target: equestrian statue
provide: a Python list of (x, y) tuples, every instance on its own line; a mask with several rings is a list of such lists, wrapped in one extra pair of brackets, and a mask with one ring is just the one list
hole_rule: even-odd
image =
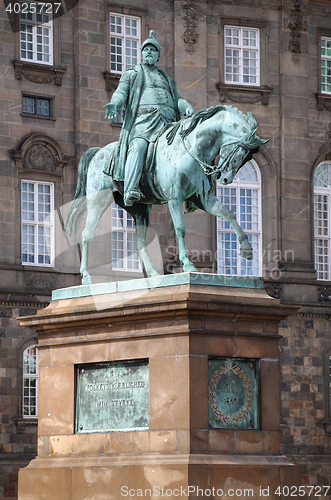
[(124, 72), (110, 102), (106, 106), (106, 118), (114, 118), (120, 110), (125, 110), (125, 117), (119, 140), (102, 148), (92, 147), (83, 154), (78, 167), (79, 176), (76, 192), (65, 219), (65, 227), (68, 236), (74, 235), (87, 209), (86, 223), (82, 235), (82, 254), (80, 270), (83, 284), (93, 283), (88, 270), (88, 250), (99, 220), (113, 199), (134, 218), (136, 226), (136, 246), (139, 251), (148, 277), (157, 275), (146, 250), (146, 237), (151, 205), (168, 203), (179, 246), (179, 256), (184, 272), (197, 272), (194, 264), (189, 260), (184, 243), (185, 230), (182, 214), (182, 205), (184, 201), (188, 212), (201, 209), (230, 223), (236, 234), (240, 244), (240, 255), (247, 259), (253, 259), (253, 252), (247, 236), (239, 225), (234, 214), (220, 203), (214, 193), (216, 180), (225, 185), (231, 183), (239, 169), (257, 153), (265, 142), (256, 135), (257, 123), (251, 113), (245, 114), (230, 106), (218, 105), (194, 113), (193, 107), (178, 94), (176, 83), (163, 71), (157, 67), (161, 48), (152, 31), (141, 47), (142, 64)]

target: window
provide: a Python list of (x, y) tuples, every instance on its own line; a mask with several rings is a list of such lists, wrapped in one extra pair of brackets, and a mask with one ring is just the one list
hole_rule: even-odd
[(241, 85), (260, 86), (260, 78), (259, 29), (255, 28), (243, 28), (235, 26), (224, 26), (225, 76), (225, 83)]
[(323, 162), (317, 166), (314, 176), (314, 225), (315, 247), (315, 268), (317, 272), (317, 279), (324, 280), (331, 280), (329, 257), (330, 253), (330, 206), (329, 208), (331, 197), (331, 162)]
[(51, 13), (47, 13), (44, 3), (21, 3), (20, 20), (20, 59), (23, 61), (52, 65), (53, 63), (53, 26)]
[(32, 96), (23, 95), (23, 106), (22, 110), (24, 114), (26, 114), (43, 117), (52, 117), (52, 99)]
[(331, 94), (331, 38), (321, 37), (321, 92)]
[(114, 13), (110, 13), (110, 72), (120, 74), (140, 63), (140, 53), (139, 49), (141, 44), (140, 23), (140, 18), (136, 17), (118, 14)]
[(114, 118), (113, 117), (112, 124), (115, 125), (123, 125), (125, 117), (125, 110), (121, 110), (117, 112), (117, 116)]
[(141, 271), (141, 266), (138, 252), (135, 243), (135, 225), (134, 220), (131, 215), (114, 202), (112, 206), (112, 266), (113, 270), (137, 271)]
[(247, 235), (250, 243), (253, 249), (253, 260), (247, 260), (239, 256), (240, 246), (236, 235), (230, 224), (220, 218), (217, 219), (217, 251), (218, 273), (226, 275), (258, 276), (262, 275), (261, 235), (261, 201), (260, 178), (259, 170), (253, 161), (249, 161), (241, 168), (235, 177), (233, 183), (229, 187), (218, 184), (217, 189), (217, 196), (221, 203), (235, 214), (238, 222)]
[(27, 348), (23, 351), (23, 387), (22, 410), (23, 418), (37, 418), (38, 414), (38, 353), (37, 346), (35, 345)]
[(22, 180), (21, 189), (22, 241), (22, 265), (52, 266), (54, 253), (54, 225), (53, 221), (54, 189), (54, 185), (50, 183)]

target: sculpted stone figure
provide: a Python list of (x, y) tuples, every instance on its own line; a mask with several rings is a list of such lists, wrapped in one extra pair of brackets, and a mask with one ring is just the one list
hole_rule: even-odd
[(110, 102), (106, 107), (106, 118), (114, 118), (119, 110), (127, 109), (119, 141), (118, 155), (116, 170), (113, 174), (113, 179), (119, 181), (124, 180), (124, 202), (126, 206), (130, 206), (141, 198), (141, 193), (139, 189), (139, 183), (147, 152), (148, 144), (156, 139), (158, 133), (167, 123), (179, 121), (181, 115), (190, 116), (194, 114), (193, 107), (178, 94), (176, 83), (163, 71), (156, 66), (160, 57), (161, 47), (154, 35), (154, 31), (150, 31), (150, 35), (143, 43), (141, 47), (142, 64), (126, 71), (121, 78), (118, 87), (114, 93)]
[(182, 213), (182, 203), (186, 204), (187, 212), (193, 212), (198, 208), (227, 221), (233, 228), (240, 244), (240, 255), (247, 259), (253, 259), (253, 252), (247, 236), (238, 223), (233, 212), (222, 205), (213, 192), (216, 180), (225, 185), (231, 183), (239, 169), (258, 152), (265, 141), (256, 136), (257, 124), (251, 112), (246, 114), (231, 106), (219, 105), (194, 113), (192, 106), (178, 94), (175, 82), (165, 73), (156, 67), (161, 48), (152, 31), (149, 38), (142, 44), (142, 64), (124, 73), (110, 103), (106, 105), (106, 117), (113, 118), (118, 110), (126, 108), (125, 118), (119, 141), (100, 148), (95, 147), (87, 150), (81, 158), (78, 169), (79, 175), (75, 196), (68, 210), (65, 222), (68, 237), (76, 232), (86, 210), (87, 214), (85, 227), (82, 234), (82, 249), (81, 268), (82, 284), (89, 284), (93, 282), (88, 269), (88, 251), (97, 225), (103, 213), (113, 200), (133, 216), (136, 226), (136, 246), (139, 251), (148, 277), (158, 274), (153, 266), (146, 249), (146, 236), (152, 204), (168, 204), (178, 241), (179, 257), (185, 272), (197, 272), (189, 258), (184, 243), (185, 231)]

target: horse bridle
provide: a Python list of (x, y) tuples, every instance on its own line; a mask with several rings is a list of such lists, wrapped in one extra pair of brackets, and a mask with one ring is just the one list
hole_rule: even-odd
[[(234, 155), (241, 149), (245, 149), (248, 155), (248, 150), (241, 144), (237, 144), (237, 146), (232, 150), (230, 155), (228, 155), (224, 158), (221, 157), (217, 166), (215, 165), (211, 165), (199, 159), (188, 139), (187, 136), (182, 139), (186, 150), (190, 155), (193, 159), (197, 161), (204, 171), (206, 175), (210, 175), (220, 170), (225, 165), (230, 162)], [(219, 150), (232, 144), (235, 144), (239, 141), (232, 141), (234, 142), (229, 142), (223, 145)]]

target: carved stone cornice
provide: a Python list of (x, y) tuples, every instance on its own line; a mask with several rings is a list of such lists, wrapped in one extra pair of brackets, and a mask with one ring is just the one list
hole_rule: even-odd
[(15, 77), (16, 79), (21, 80), (23, 76), (28, 80), (34, 83), (42, 83), (42, 84), (54, 82), (57, 86), (62, 86), (62, 79), (65, 72), (67, 68), (61, 67), (57, 67), (40, 64), (17, 60), (13, 60), (12, 63), (14, 67)]
[(269, 105), (269, 97), (272, 91), (272, 87), (264, 86), (246, 86), (225, 84), (220, 82), (215, 84), (219, 92), (219, 98), (220, 102), (224, 103), (228, 100), (236, 103), (253, 104), (260, 102), (264, 105)]
[(317, 107), (318, 111), (322, 111), (325, 109), (329, 111), (331, 111), (331, 94), (326, 94), (318, 92), (315, 93), (317, 102)]
[(186, 50), (191, 56), (195, 50), (194, 46), (198, 41), (199, 35), (196, 30), (198, 23), (198, 18), (204, 16), (204, 14), (199, 7), (193, 4), (193, 2), (187, 2), (181, 5), (181, 9), (183, 12), (182, 16), (184, 20), (184, 27), (186, 28), (182, 38), (187, 46)]
[(105, 90), (108, 91), (112, 92), (116, 90), (117, 86), (118, 86), (121, 75), (112, 73), (108, 71), (104, 71), (103, 74), (105, 81)]

